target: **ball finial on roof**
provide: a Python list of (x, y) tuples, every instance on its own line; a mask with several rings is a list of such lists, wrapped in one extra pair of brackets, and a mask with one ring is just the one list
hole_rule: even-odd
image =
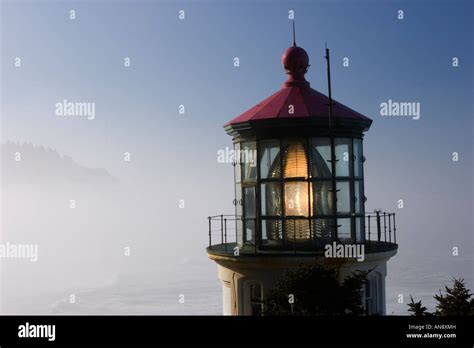
[(305, 81), (304, 75), (305, 75), (308, 69), (309, 65), (309, 57), (306, 51), (302, 48), (295, 45), (286, 49), (282, 57), (282, 64), (286, 72), (289, 76), (288, 80), (297, 81)]

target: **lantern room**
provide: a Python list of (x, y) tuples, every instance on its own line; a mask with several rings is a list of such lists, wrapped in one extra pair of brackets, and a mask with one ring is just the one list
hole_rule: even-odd
[(234, 163), (235, 171), (235, 227), (238, 245), (252, 244), (261, 249), (317, 249), (332, 241), (347, 243), (364, 242), (365, 237), (363, 133), (368, 130), (372, 122), (369, 118), (332, 99), (311, 88), (305, 76), (309, 66), (309, 56), (303, 48), (295, 46), (286, 49), (282, 57), (282, 64), (288, 78), (279, 91), (224, 125), (227, 133), (233, 137), (234, 150), (239, 160)]
[[(326, 48), (328, 92), (327, 96), (313, 89), (305, 77), (309, 67), (309, 56), (304, 49), (293, 44), (282, 55), (282, 65), (288, 77), (278, 91), (224, 125), (225, 131), (232, 136), (235, 156), (234, 166), (235, 210), (232, 214), (208, 216), (208, 245), (206, 250), (209, 258), (216, 262), (223, 291), (223, 313), (237, 315), (261, 315), (264, 310), (264, 300), (267, 292), (278, 286), (278, 280), (289, 269), (296, 269), (302, 264), (329, 263), (337, 267), (341, 280), (356, 271), (370, 271), (362, 299), (368, 314), (385, 314), (385, 277), (387, 273), (386, 261), (397, 253), (395, 215), (377, 209), (373, 212), (365, 212), (363, 138), (372, 123), (371, 119), (332, 99), (331, 88), (329, 50)], [(326, 254), (327, 246), (346, 250), (353, 249), (362, 250), (362, 258), (354, 258), (353, 254), (335, 255)]]

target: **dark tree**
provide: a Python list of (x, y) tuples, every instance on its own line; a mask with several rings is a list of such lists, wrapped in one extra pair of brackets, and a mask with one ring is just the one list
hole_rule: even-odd
[(422, 306), (422, 304), (421, 300), (417, 302), (414, 302), (414, 301), (411, 295), (410, 296), (411, 302), (407, 304), (409, 308), (408, 311), (409, 312), (413, 313), (410, 315), (415, 316), (421, 316), (430, 315), (429, 311), (428, 313), (426, 307)]
[(287, 271), (277, 282), (277, 286), (273, 289), (268, 291), (264, 303), (264, 315), (359, 315), (364, 314), (364, 309), (361, 302), (361, 292), (367, 277), (368, 272), (357, 272), (346, 278), (340, 284), (338, 269), (315, 265), (301, 265), (296, 269)]
[(445, 287), (446, 295), (442, 295), (441, 290), (439, 295), (435, 295), (434, 297), (437, 302), (435, 314), (443, 316), (459, 316), (474, 315), (474, 299), (471, 298), (472, 296), (469, 289), (467, 289), (464, 283), (464, 279), (460, 278), (460, 279), (453, 278), (453, 284), (452, 288)]

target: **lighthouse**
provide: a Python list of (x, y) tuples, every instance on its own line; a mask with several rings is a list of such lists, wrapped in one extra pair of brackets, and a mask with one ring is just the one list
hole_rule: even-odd
[(327, 96), (311, 88), (304, 76), (310, 66), (308, 52), (294, 44), (283, 52), (282, 63), (287, 79), (278, 91), (224, 125), (225, 131), (232, 137), (235, 157), (234, 166), (235, 214), (209, 216), (209, 245), (206, 250), (209, 258), (216, 262), (223, 291), (223, 315), (261, 315), (265, 313), (264, 302), (266, 292), (276, 286), (276, 282), (286, 270), (296, 268), (303, 264), (322, 264), (335, 259), (341, 280), (356, 271), (370, 271), (362, 293), (362, 302), (368, 315), (385, 314), (385, 280), (387, 273), (387, 261), (397, 253), (395, 214), (377, 209), (371, 213), (365, 211), (363, 136), (372, 124), (371, 119), (332, 99), (330, 81), (329, 50), (326, 49), (328, 88)]

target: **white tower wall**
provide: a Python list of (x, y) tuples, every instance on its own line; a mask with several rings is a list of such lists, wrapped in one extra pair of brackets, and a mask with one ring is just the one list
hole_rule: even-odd
[[(218, 276), (222, 283), (223, 289), (223, 315), (252, 315), (252, 306), (250, 302), (250, 285), (261, 284), (263, 298), (268, 290), (274, 288), (277, 280), (286, 269), (298, 267), (300, 263), (311, 264), (321, 264), (327, 260), (323, 256), (307, 257), (290, 256), (286, 257), (254, 256), (235, 257), (231, 256), (220, 256), (208, 254), (218, 265)], [(366, 254), (363, 263), (350, 259), (345, 259), (339, 267), (341, 281), (355, 271), (367, 271), (372, 270), (369, 275), (369, 283), (372, 291), (370, 305), (375, 313), (386, 314), (385, 303), (385, 278), (387, 274), (386, 261), (396, 254), (396, 250), (384, 252)], [(365, 296), (363, 302), (365, 306)]]

